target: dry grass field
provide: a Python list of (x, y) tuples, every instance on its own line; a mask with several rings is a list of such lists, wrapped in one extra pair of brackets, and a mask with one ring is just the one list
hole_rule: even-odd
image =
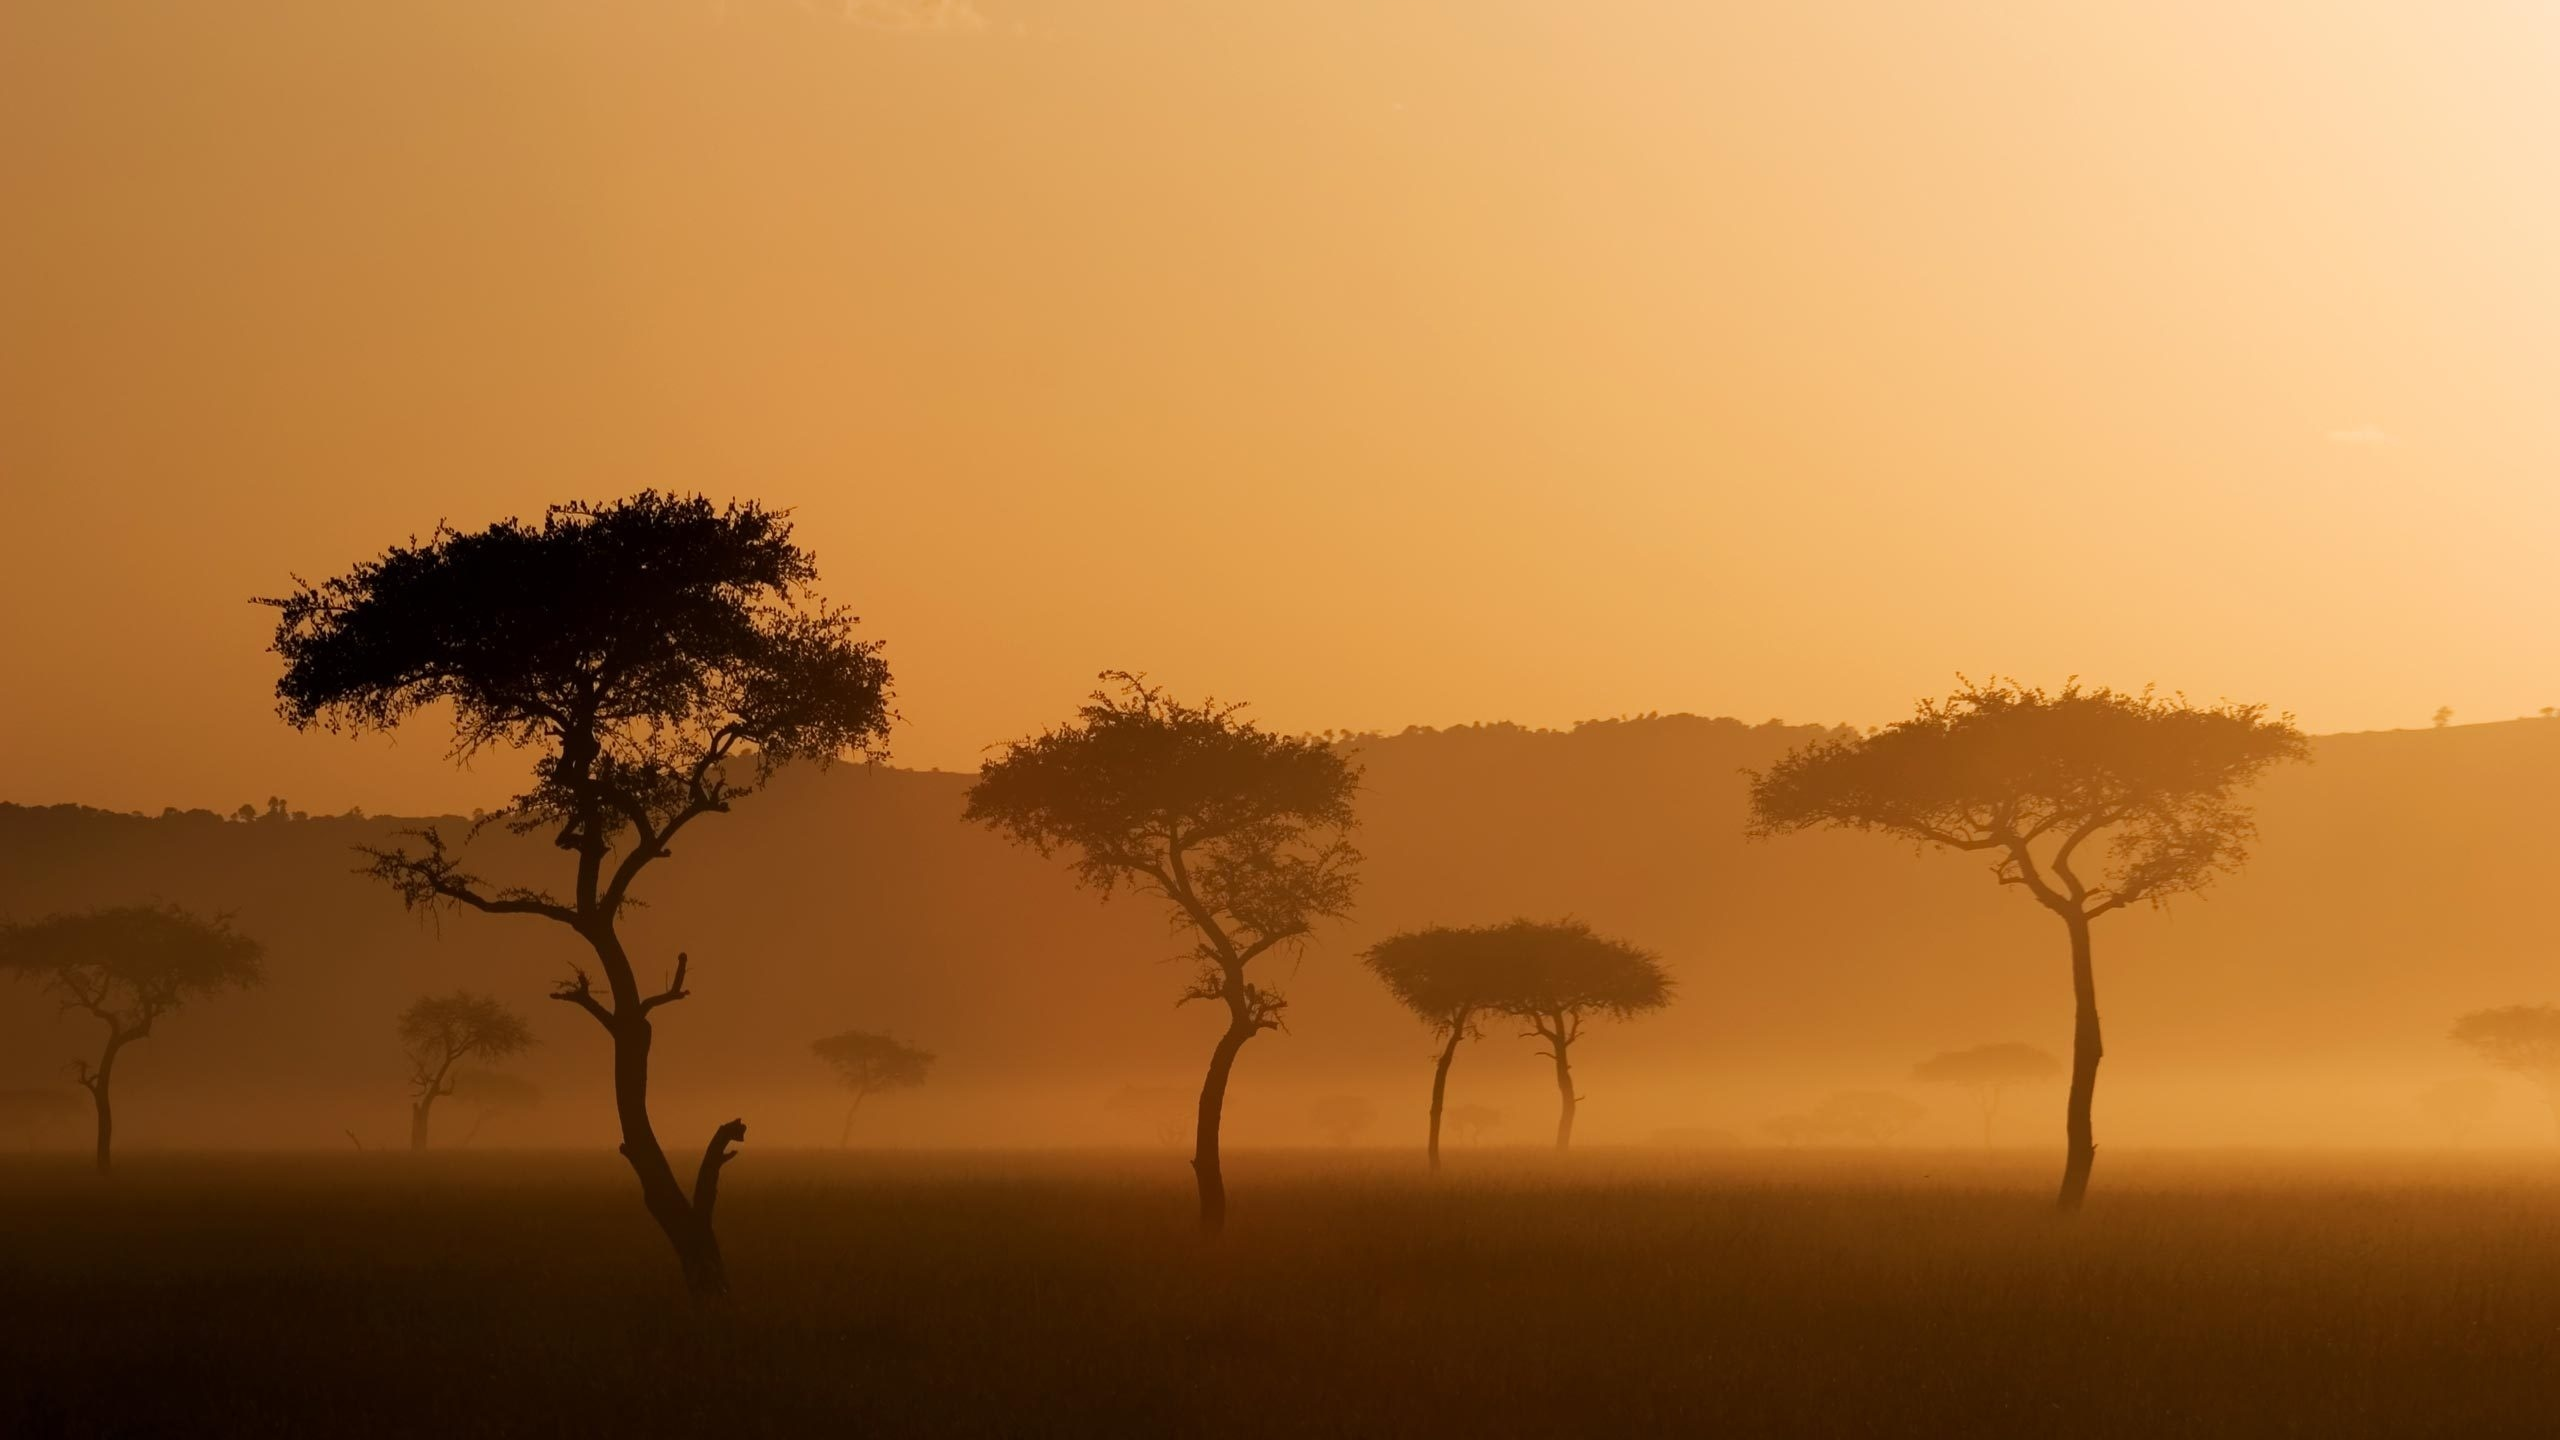
[(750, 1153), (731, 1169), (721, 1213), (737, 1295), (717, 1309), (690, 1305), (612, 1155), (135, 1155), (109, 1184), (49, 1155), (0, 1161), (0, 1434), (521, 1435), (1597, 1435), (2486, 1435), (2551, 1433), (2560, 1335), (2560, 1161), (2548, 1156), (2103, 1154), (2090, 1210), (2073, 1222), (2047, 1213), (2050, 1157), (1936, 1153), (1462, 1154), (1435, 1184), (1403, 1153), (1240, 1153), (1229, 1161), (1237, 1208), (1224, 1242), (1207, 1247), (1191, 1232), (1186, 1170), (1171, 1155)]

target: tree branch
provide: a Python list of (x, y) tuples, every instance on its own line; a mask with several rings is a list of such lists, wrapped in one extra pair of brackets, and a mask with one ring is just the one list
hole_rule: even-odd
[(693, 1206), (697, 1220), (707, 1230), (712, 1224), (721, 1168), (735, 1157), (729, 1147), (744, 1140), (747, 1131), (743, 1119), (735, 1119), (718, 1127), (708, 1144), (698, 1172), (693, 1197)]
[(560, 984), (549, 997), (555, 1000), (575, 1004), (591, 1015), (602, 1026), (611, 1031), (616, 1018), (615, 1013), (597, 1000), (593, 992), (591, 980), (583, 968), (573, 967), (573, 979)]
[(685, 985), (690, 956), (685, 952), (679, 952), (672, 979), (665, 990), (641, 1001), (641, 1013), (645, 1015), (661, 1005), (686, 998), (691, 994)]

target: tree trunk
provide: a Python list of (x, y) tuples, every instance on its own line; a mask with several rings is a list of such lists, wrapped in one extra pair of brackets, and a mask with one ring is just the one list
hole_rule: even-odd
[(623, 1138), (621, 1152), (640, 1183), (645, 1205), (676, 1252), (689, 1290), (698, 1297), (718, 1297), (728, 1292), (724, 1260), (707, 1219), (682, 1189), (658, 1140), (647, 1110), (648, 1059), (652, 1041), (652, 1026), (635, 1001), (613, 1021), (615, 1100)]
[(1554, 1149), (1561, 1153), (1568, 1150), (1571, 1142), (1578, 1098), (1575, 1094), (1569, 1060), (1569, 1041), (1563, 1038), (1561, 1029), (1548, 1037), (1553, 1047), (1551, 1053), (1554, 1063), (1560, 1099), (1560, 1109)]
[(104, 1176), (111, 1173), (114, 1123), (111, 1095), (111, 1082), (114, 1065), (125, 1038), (121, 1033), (111, 1033), (96, 1069), (83, 1083), (92, 1096), (95, 1113), (94, 1167), (97, 1174)]
[(1431, 1093), (1428, 1126), (1427, 1154), (1429, 1171), (1437, 1173), (1440, 1168), (1440, 1144), (1446, 1085), (1455, 1054), (1466, 1032), (1466, 1016), (1462, 1013), (1453, 1020), (1448, 1039), (1437, 1060)]
[(839, 1149), (849, 1148), (850, 1134), (863, 1097), (858, 1093), (848, 1110), (840, 1134)]
[(410, 1128), (409, 1147), (413, 1152), (420, 1152), (428, 1148), (429, 1138), (430, 1112), (434, 1096), (430, 1094), (419, 1099), (413, 1104), (412, 1123)]
[(1257, 1032), (1251, 1021), (1238, 1012), (1222, 1036), (1212, 1056), (1199, 1101), (1193, 1164), (1198, 1186), (1200, 1231), (1213, 1238), (1222, 1232), (1226, 1216), (1226, 1199), (1221, 1165), (1220, 1136), (1224, 1096), (1235, 1060), (1243, 1045)]
[(2066, 1117), (2066, 1164), (2057, 1204), (2066, 1213), (2080, 1210), (2094, 1164), (2095, 1148), (2091, 1112), (2097, 1073), (2103, 1050), (2096, 996), (2089, 921), (2084, 916), (2065, 916), (2071, 937), (2075, 1019), (2072, 1071)]

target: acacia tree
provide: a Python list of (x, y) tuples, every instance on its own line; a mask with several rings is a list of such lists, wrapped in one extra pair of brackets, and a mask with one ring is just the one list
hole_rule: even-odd
[(870, 1094), (913, 1088), (925, 1082), (936, 1056), (888, 1035), (861, 1031), (847, 1031), (812, 1042), (812, 1054), (835, 1070), (840, 1084), (853, 1096), (840, 1136), (840, 1148), (849, 1144), (851, 1128), (862, 1103)]
[(1238, 704), (1183, 703), (1131, 673), (1105, 672), (1103, 684), (1069, 723), (1007, 746), (970, 789), (965, 816), (1045, 855), (1068, 850), (1079, 881), (1108, 897), (1126, 887), (1165, 900), (1173, 930), (1190, 935), (1196, 976), (1181, 998), (1219, 1003), (1228, 1015), (1200, 1093), (1194, 1135), (1201, 1227), (1214, 1236), (1222, 1227), (1227, 1207), (1219, 1153), (1223, 1101), (1237, 1054), (1257, 1033), (1281, 1027), (1286, 998), (1249, 968), (1265, 954), (1301, 944), (1319, 921), (1348, 913), (1360, 856), (1348, 842), (1359, 772), (1320, 739), (1273, 736), (1242, 717)]
[(0, 970), (36, 981), (68, 1010), (82, 1011), (104, 1024), (106, 1034), (97, 1061), (75, 1060), (75, 1080), (90, 1094), (95, 1116), (95, 1166), (100, 1175), (111, 1172), (114, 1119), (111, 1089), (116, 1062), (124, 1047), (151, 1036), (156, 1022), (197, 999), (259, 983), (261, 945), (231, 928), (227, 919), (205, 920), (173, 905), (111, 907), (0, 928)]
[(2020, 887), (2060, 919), (2069, 937), (2076, 1018), (2060, 1209), (2077, 1211), (2084, 1198), (2096, 1151), (2090, 1113), (2102, 1047), (2091, 945), (2091, 923), (2111, 911), (2201, 890), (2243, 861), (2256, 824), (2237, 794), (2274, 764), (2308, 758), (2308, 742), (2291, 721), (2253, 705), (2196, 706), (2177, 699), (2068, 685), (2055, 693), (1996, 679), (1920, 705), (1914, 717), (1865, 736), (1839, 735), (1816, 741), (1752, 778), (1752, 834), (1763, 837), (1820, 826), (1870, 830), (1956, 851), (1989, 853), (1998, 883)]
[(621, 1149), (694, 1294), (724, 1294), (727, 1280), (712, 1221), (719, 1174), (746, 1130), (736, 1119), (714, 1131), (688, 1194), (665, 1156), (646, 1109), (653, 1012), (689, 996), (683, 955), (663, 988), (645, 992), (617, 927), (639, 878), (701, 816), (726, 812), (788, 762), (885, 755), (889, 676), (876, 642), (855, 638), (853, 615), (814, 598), (815, 565), (781, 512), (647, 491), (613, 503), (553, 506), (538, 525), (513, 518), (469, 534), (446, 527), (278, 600), (279, 713), (296, 728), (386, 732), (430, 705), (450, 713), (458, 761), (493, 746), (535, 751), (531, 788), (476, 824), (547, 832), (568, 863), (565, 891), (491, 882), (467, 867), (434, 826), (413, 833), (415, 845), (366, 849), (367, 870), (412, 907), (531, 917), (565, 927), (588, 947), (603, 988), (580, 966), (551, 993), (595, 1020), (610, 1041)]
[(1430, 1170), (1440, 1169), (1440, 1144), (1448, 1077), (1460, 1042), (1482, 1035), (1478, 1021), (1501, 998), (1494, 983), (1489, 950), (1494, 931), (1483, 928), (1434, 927), (1391, 936), (1364, 952), (1363, 961), (1397, 1000), (1424, 1022), (1441, 1041), (1434, 1068), (1429, 1107), (1426, 1152)]
[(458, 990), (447, 997), (420, 996), (402, 1011), (396, 1028), (410, 1066), (413, 1103), (410, 1148), (418, 1152), (428, 1147), (431, 1111), (437, 1099), (452, 1094), (455, 1067), (469, 1057), (492, 1062), (518, 1054), (536, 1042), (525, 1021), (495, 998)]
[(1991, 1148), (1994, 1122), (2003, 1094), (2007, 1088), (2049, 1079), (2061, 1072), (2061, 1063), (2051, 1054), (2031, 1045), (2009, 1042), (1983, 1045), (1964, 1050), (1941, 1053), (1916, 1065), (1912, 1077), (1919, 1082), (1962, 1087), (1973, 1096), (1981, 1113), (1984, 1148)]
[(1549, 1048), (1538, 1053), (1552, 1061), (1560, 1097), (1555, 1149), (1568, 1150), (1579, 1102), (1571, 1072), (1571, 1049), (1591, 1020), (1604, 1017), (1624, 1020), (1665, 1007), (1671, 999), (1673, 984), (1657, 956), (1624, 942), (1600, 936), (1579, 921), (1535, 922), (1523, 919), (1477, 931), (1475, 941), (1493, 996), (1492, 1009), (1532, 1024), (1526, 1038), (1541, 1038)]
[(2541, 1089), (2556, 1122), (2560, 1124), (2560, 1007), (2544, 1004), (2517, 1004), (2464, 1014), (2456, 1022), (2449, 1037), (2469, 1049), (2491, 1067), (2521, 1076)]

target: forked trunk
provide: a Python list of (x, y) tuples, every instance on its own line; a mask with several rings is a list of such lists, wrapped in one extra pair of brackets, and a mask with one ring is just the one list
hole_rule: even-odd
[(1438, 1058), (1435, 1069), (1429, 1110), (1427, 1150), (1429, 1170), (1435, 1173), (1440, 1169), (1440, 1144), (1447, 1079), (1458, 1047), (1466, 1033), (1467, 1016), (1462, 1011), (1453, 1021), (1447, 1041)]
[(1212, 1056), (1199, 1101), (1193, 1164), (1198, 1186), (1200, 1228), (1204, 1235), (1214, 1237), (1222, 1232), (1226, 1216), (1226, 1199), (1221, 1165), (1220, 1136), (1224, 1096), (1237, 1054), (1256, 1031), (1251, 1022), (1239, 1013), (1222, 1036)]
[(1560, 1106), (1555, 1148), (1560, 1153), (1568, 1150), (1571, 1142), (1578, 1099), (1575, 1093), (1569, 1059), (1569, 1042), (1560, 1031), (1549, 1036), (1560, 1099)]
[[(708, 1197), (701, 1194), (703, 1182), (697, 1181), (697, 1195), (689, 1198), (678, 1182), (654, 1131), (646, 1106), (651, 1027), (636, 1005), (613, 1021), (615, 1099), (623, 1138), (621, 1152), (640, 1183), (644, 1204), (676, 1252), (689, 1290), (697, 1297), (718, 1297), (728, 1293), (724, 1261), (710, 1223)], [(703, 1180), (716, 1176), (716, 1163), (706, 1155)]]
[(2071, 935), (2075, 1018), (2072, 1070), (2066, 1117), (2066, 1163), (2057, 1206), (2067, 1214), (2081, 1209), (2094, 1164), (2095, 1146), (2092, 1122), (2092, 1100), (2103, 1048), (2096, 996), (2089, 921), (2081, 916), (2065, 916)]

